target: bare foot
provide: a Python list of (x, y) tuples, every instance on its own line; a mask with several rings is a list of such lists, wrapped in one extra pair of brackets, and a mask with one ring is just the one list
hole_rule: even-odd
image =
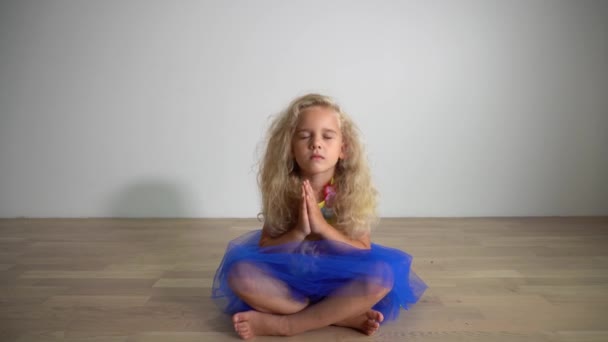
[(380, 324), (384, 319), (382, 313), (378, 311), (369, 309), (366, 313), (364, 313), (358, 316), (352, 317), (336, 323), (334, 325), (353, 328), (362, 332), (367, 335), (371, 335), (375, 333), (379, 328)]
[(242, 339), (250, 339), (256, 336), (277, 335), (281, 335), (283, 336), (288, 335), (286, 321), (283, 316), (258, 312), (253, 310), (251, 311), (241, 312), (233, 315), (233, 322), (235, 330)]

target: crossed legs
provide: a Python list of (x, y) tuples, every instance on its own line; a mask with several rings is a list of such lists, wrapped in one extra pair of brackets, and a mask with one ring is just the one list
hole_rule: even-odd
[(353, 280), (323, 300), (312, 305), (307, 301), (297, 301), (291, 297), (288, 286), (281, 281), (272, 277), (251, 263), (241, 262), (234, 265), (229, 276), (229, 284), (234, 293), (256, 310), (237, 313), (232, 317), (235, 329), (242, 339), (248, 339), (258, 335), (283, 335), (288, 336), (331, 325), (336, 325), (350, 327), (369, 335), (376, 332), (384, 318), (380, 312), (371, 309), (373, 305), (382, 299), (391, 289), (368, 280)]

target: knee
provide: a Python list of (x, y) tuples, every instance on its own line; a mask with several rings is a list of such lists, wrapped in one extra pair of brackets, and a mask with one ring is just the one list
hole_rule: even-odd
[(375, 300), (375, 302), (379, 301), (387, 295), (392, 289), (392, 285), (387, 284), (382, 282), (379, 282), (374, 279), (364, 282), (364, 292), (366, 297), (370, 298)]
[(256, 274), (259, 274), (260, 270), (254, 265), (248, 262), (242, 261), (234, 264), (230, 269), (228, 273), (228, 283), (231, 289), (236, 293), (252, 293), (256, 291)]
[(391, 291), (394, 283), (394, 277), (393, 272), (390, 266), (386, 263), (382, 262), (379, 262), (374, 265), (374, 270), (373, 274), (364, 284), (364, 291), (366, 296), (375, 298), (379, 301), (389, 292)]

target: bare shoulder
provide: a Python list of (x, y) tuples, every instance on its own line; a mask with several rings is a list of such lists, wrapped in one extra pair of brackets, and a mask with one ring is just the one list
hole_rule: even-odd
[(273, 229), (268, 223), (264, 222), (262, 229), (261, 236), (262, 240), (264, 238), (272, 237), (273, 236), (272, 231), (273, 233)]
[(271, 225), (266, 222), (264, 222), (260, 238), (260, 243), (276, 238), (282, 234), (284, 232), (281, 232)]
[(366, 249), (370, 249), (371, 247), (371, 235), (369, 231), (365, 232), (362, 232), (353, 236), (352, 234), (350, 238), (350, 239), (354, 241), (357, 241), (360, 245)]
[(356, 239), (361, 242), (367, 249), (371, 248), (371, 237), (369, 232), (366, 232), (364, 233)]

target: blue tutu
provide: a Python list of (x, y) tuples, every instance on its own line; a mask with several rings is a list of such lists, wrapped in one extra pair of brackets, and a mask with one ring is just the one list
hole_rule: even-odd
[(411, 270), (412, 257), (402, 251), (372, 243), (370, 250), (358, 249), (341, 242), (326, 240), (310, 241), (306, 240), (300, 243), (290, 243), (269, 247), (259, 247), (258, 243), (261, 235), (261, 230), (255, 230), (230, 241), (223, 259), (215, 275), (212, 290), (212, 298), (221, 310), (228, 314), (249, 310), (252, 308), (234, 294), (228, 284), (228, 275), (234, 265), (242, 261), (253, 265), (288, 285), (290, 293), (294, 299), (308, 300), (312, 303), (318, 302), (354, 280), (364, 279), (392, 290), (372, 308), (381, 312), (387, 320), (393, 320), (398, 317), (401, 308), (406, 309), (417, 302), (428, 286)]

